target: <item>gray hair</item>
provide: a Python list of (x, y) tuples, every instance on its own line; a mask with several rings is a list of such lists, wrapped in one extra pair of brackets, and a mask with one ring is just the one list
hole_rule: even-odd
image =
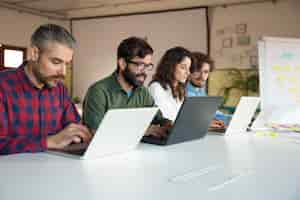
[(46, 25), (42, 25), (32, 34), (31, 39), (31, 45), (37, 47), (42, 50), (46, 48), (48, 42), (56, 42), (60, 44), (62, 44), (72, 49), (74, 49), (76, 42), (75, 38), (64, 28), (60, 26), (53, 24), (44, 24)]

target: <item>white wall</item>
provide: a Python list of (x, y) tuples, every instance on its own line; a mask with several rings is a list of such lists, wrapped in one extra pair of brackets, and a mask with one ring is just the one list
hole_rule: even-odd
[(36, 28), (40, 25), (47, 23), (54, 23), (63, 26), (69, 30), (69, 21), (65, 21), (51, 20), (45, 17), (41, 17), (10, 10), (2, 8), (0, 8), (0, 43), (11, 45), (26, 47), (30, 44), (30, 39), (31, 35)]
[[(255, 56), (257, 53), (256, 47), (257, 41), (260, 37), (265, 36), (300, 37), (300, 0), (278, 0), (278, 3), (274, 4), (270, 2), (236, 6), (230, 6), (226, 8), (220, 7), (212, 9), (211, 18), (211, 53), (216, 62), (216, 68), (238, 67), (243, 68), (249, 68), (249, 56)], [(124, 38), (128, 36), (128, 33), (120, 31), (113, 25), (102, 28), (96, 28), (93, 23), (96, 20), (88, 20), (92, 23), (86, 24), (83, 28), (89, 32), (89, 36), (84, 36), (74, 31), (78, 41), (78, 45), (82, 50), (77, 49), (75, 52), (75, 61), (80, 56), (86, 61), (78, 63), (76, 62), (73, 83), (75, 95), (83, 96), (88, 86), (93, 82), (105, 76), (115, 69), (116, 48), (120, 40), (116, 40), (113, 45), (108, 49), (104, 41), (100, 48), (96, 48), (96, 43), (99, 39), (99, 31), (105, 31), (110, 34), (103, 38), (106, 42), (117, 36)], [(50, 20), (46, 18), (0, 8), (0, 22), (1, 26), (0, 35), (0, 43), (22, 46), (27, 46), (32, 33), (40, 24), (49, 23), (55, 23), (63, 26), (69, 29), (69, 21), (62, 21)], [(236, 25), (242, 23), (247, 24), (247, 33), (243, 35), (249, 35), (251, 40), (250, 45), (246, 46), (241, 46), (237, 45), (237, 38), (239, 34), (236, 33)], [(139, 24), (134, 24), (129, 28), (143, 36), (147, 35), (152, 45), (152, 38), (147, 34), (142, 34)], [(222, 48), (222, 41), (228, 37), (233, 39), (233, 44), (232, 48)], [(206, 41), (193, 42), (190, 34), (186, 37), (191, 40), (195, 51), (195, 46), (206, 45)], [(180, 19), (173, 19), (174, 23), (178, 24), (178, 30), (183, 33), (186, 29), (181, 24)], [(110, 56), (109, 60), (99, 60), (98, 55), (106, 55)], [(201, 21), (190, 24), (188, 25), (198, 27), (204, 26)], [(155, 57), (155, 62), (160, 56), (156, 50)], [(160, 41), (168, 40), (168, 37), (160, 37)], [(162, 27), (169, 27), (161, 23)], [(142, 22), (142, 18), (136, 17)], [(104, 48), (101, 48), (103, 44)]]
[[(216, 62), (216, 68), (230, 68), (234, 67), (243, 68), (251, 68), (250, 58), (257, 60), (257, 42), (261, 37), (266, 36), (295, 37), (300, 37), (300, 0), (278, 0), (275, 4), (270, 2), (241, 5), (229, 6), (225, 8), (219, 7), (210, 9), (211, 23), (211, 53)], [(100, 79), (112, 72), (115, 68), (116, 49), (120, 39), (128, 36), (128, 32), (124, 31), (124, 27), (118, 27), (118, 23), (113, 22), (108, 26), (101, 26), (97, 20), (89, 20), (89, 23), (83, 23), (79, 26), (75, 21), (74, 34), (79, 41), (80, 48), (75, 57), (74, 82), (75, 95), (83, 96), (88, 86), (96, 80)], [(151, 44), (155, 47), (155, 43), (149, 35), (153, 34), (149, 31), (145, 34), (140, 24), (145, 23), (144, 19), (138, 16), (133, 16), (140, 20), (136, 24), (130, 25), (127, 24), (123, 26), (130, 26), (130, 29), (135, 31), (140, 36), (148, 36)], [(249, 36), (251, 44), (242, 46), (236, 42), (239, 36)], [(240, 35), (236, 31), (236, 24), (246, 24), (247, 28), (246, 33)], [(194, 39), (195, 35), (188, 35), (187, 37), (191, 42), (196, 41), (193, 47), (205, 44), (207, 42), (200, 39), (200, 42)], [(231, 38), (233, 43), (231, 48), (222, 48), (223, 39)], [(186, 33), (188, 29), (182, 28), (180, 18), (174, 18), (173, 21), (178, 24), (178, 30)], [(188, 25), (196, 27), (201, 27), (201, 22), (193, 21)], [(154, 59), (156, 62), (163, 52), (155, 51)], [(167, 31), (173, 32), (165, 23), (161, 23), (161, 27), (167, 27)], [(160, 41), (170, 40), (168, 37), (161, 35)], [(78, 30), (84, 27), (85, 32), (89, 32), (89, 36)], [(124, 22), (124, 18), (117, 18), (117, 21)], [(108, 18), (101, 22), (103, 23), (112, 20)], [(99, 55), (104, 55), (105, 59), (99, 59)], [(169, 41), (174, 44), (169, 47), (178, 45), (171, 40)], [(101, 38), (103, 32), (108, 34)], [(98, 47), (99, 41), (102, 42)], [(110, 42), (114, 39), (113, 43)], [(96, 28), (95, 24), (98, 24)]]
[[(188, 10), (173, 12), (139, 15), (128, 16), (109, 18), (104, 18), (75, 21), (73, 23), (73, 33), (78, 42), (78, 47), (74, 61), (74, 95), (84, 97), (86, 91), (90, 85), (96, 81), (101, 79), (113, 72), (116, 68), (117, 47), (122, 40), (130, 36), (147, 37), (149, 42), (154, 49), (154, 63), (156, 63), (167, 49), (180, 45), (192, 50), (196, 50), (207, 51), (207, 37), (205, 9)], [(153, 73), (148, 73), (148, 77), (146, 81), (150, 81)]]
[[(257, 56), (257, 40), (263, 36), (297, 37), (300, 37), (300, 0), (280, 0), (274, 4), (270, 2), (236, 6), (230, 6), (226, 8), (220, 7), (215, 8), (212, 10), (211, 33), (211, 53), (216, 62), (216, 68), (223, 68), (238, 67), (241, 68), (249, 68), (250, 66), (249, 60), (251, 55), (253, 57)], [(247, 32), (243, 35), (249, 35), (251, 40), (250, 45), (242, 46), (237, 44), (237, 37), (244, 34), (236, 34), (236, 24), (243, 24), (247, 24)], [(232, 48), (222, 48), (222, 41), (227, 38), (233, 38), (233, 43)]]
[[(39, 26), (43, 24), (50, 23), (56, 24), (62, 26), (68, 30), (70, 30), (70, 21), (55, 20), (51, 20), (47, 18), (19, 12), (2, 8), (0, 8), (0, 44), (4, 44), (22, 47), (28, 47), (30, 44), (30, 38), (32, 34)], [(72, 82), (71, 81), (71, 76), (70, 69), (69, 69), (66, 77), (65, 84), (70, 90)]]

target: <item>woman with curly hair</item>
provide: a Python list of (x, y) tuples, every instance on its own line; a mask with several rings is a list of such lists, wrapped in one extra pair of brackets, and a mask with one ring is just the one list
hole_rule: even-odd
[(175, 47), (166, 51), (166, 52), (161, 59), (158, 65), (152, 81), (150, 82), (149, 89), (150, 93), (154, 99), (155, 103), (160, 109), (164, 118), (174, 121), (181, 106), (183, 102), (185, 96), (185, 92), (186, 84), (190, 71), (191, 63), (191, 53), (186, 49), (182, 47)]

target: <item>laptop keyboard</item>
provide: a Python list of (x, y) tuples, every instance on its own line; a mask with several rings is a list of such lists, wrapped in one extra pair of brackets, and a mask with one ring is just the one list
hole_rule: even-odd
[(165, 145), (167, 142), (167, 138), (160, 138), (150, 135), (146, 136), (143, 136), (142, 140), (141, 141), (145, 143), (155, 144), (160, 145)]
[(226, 128), (222, 128), (224, 127), (220, 128), (209, 128), (208, 131), (211, 132), (225, 133), (226, 132)]

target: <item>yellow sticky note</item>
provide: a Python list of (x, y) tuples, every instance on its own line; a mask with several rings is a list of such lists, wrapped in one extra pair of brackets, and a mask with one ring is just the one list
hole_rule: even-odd
[(274, 138), (278, 136), (278, 133), (276, 132), (270, 132), (269, 135)]
[(289, 65), (285, 65), (287, 66), (284, 66), (283, 70), (286, 71), (291, 71), (292, 69), (293, 68)]
[(256, 131), (256, 136), (269, 136), (274, 138), (278, 136), (278, 133), (273, 131), (258, 131), (257, 133)]
[(265, 136), (269, 133), (266, 131), (258, 131), (257, 133), (256, 131), (256, 136)]
[(292, 83), (298, 83), (299, 82), (299, 78), (298, 77), (294, 75), (295, 76), (290, 76), (289, 78), (289, 82)]
[(260, 132), (256, 132), (256, 136), (264, 136), (264, 133)]
[(300, 87), (292, 87), (288, 88), (289, 92), (292, 93), (298, 93), (296, 94), (300, 93)]
[(276, 65), (271, 68), (275, 71), (281, 71), (282, 69), (282, 67), (278, 65)]
[(296, 66), (295, 69), (296, 71), (300, 71), (300, 66)]

